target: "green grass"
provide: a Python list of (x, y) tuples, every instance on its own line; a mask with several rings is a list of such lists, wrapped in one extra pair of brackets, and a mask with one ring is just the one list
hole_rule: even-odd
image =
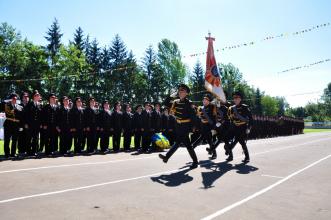
[(326, 132), (331, 131), (331, 129), (319, 129), (315, 128), (317, 129), (304, 129), (304, 133), (309, 133), (322, 132)]

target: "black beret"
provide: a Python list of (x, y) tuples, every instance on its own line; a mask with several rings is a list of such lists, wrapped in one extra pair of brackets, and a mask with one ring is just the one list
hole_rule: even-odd
[(108, 100), (104, 100), (102, 103), (102, 105), (107, 104), (109, 104), (109, 101)]
[(11, 99), (15, 97), (17, 98), (19, 96), (15, 93), (13, 93), (8, 97)]
[(142, 108), (142, 106), (143, 105), (139, 104), (135, 107), (135, 111), (136, 110), (140, 107)]
[(208, 99), (210, 101), (214, 100), (213, 99), (212, 95), (208, 93), (204, 94), (203, 98), (206, 99)]
[(78, 100), (82, 101), (81, 97), (76, 97), (75, 100), (76, 103)]
[(178, 90), (182, 89), (181, 88), (186, 90), (188, 94), (189, 92), (190, 94), (190, 88), (185, 84), (181, 84), (178, 86)]
[(32, 94), (33, 97), (37, 95), (41, 95), (40, 94), (38, 90), (34, 90)]
[(238, 97), (243, 98), (243, 96), (241, 92), (237, 91), (233, 93), (233, 96), (240, 96)]
[(50, 93), (48, 97), (48, 99), (49, 99), (54, 96), (56, 99), (56, 95), (54, 93)]

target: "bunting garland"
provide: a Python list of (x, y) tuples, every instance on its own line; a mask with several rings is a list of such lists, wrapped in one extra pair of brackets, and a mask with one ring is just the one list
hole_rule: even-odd
[[(319, 25), (316, 25), (312, 27), (290, 33), (283, 33), (281, 34), (268, 36), (264, 38), (261, 40), (247, 42), (233, 45), (228, 46), (218, 49), (215, 50), (215, 52), (219, 52), (227, 50), (237, 49), (238, 48), (250, 46), (254, 45), (259, 42), (262, 42), (276, 39), (281, 38), (285, 38), (291, 36), (295, 36), (300, 35), (322, 28), (329, 26), (330, 26), (330, 22), (322, 24)], [(182, 58), (193, 57), (204, 55), (208, 52), (200, 52), (202, 53), (197, 53), (184, 56)]]
[(299, 66), (292, 68), (288, 69), (278, 72), (278, 74), (284, 73), (297, 70), (307, 68), (309, 68), (313, 66), (327, 62), (329, 62), (331, 59), (327, 59), (319, 61), (309, 64), (303, 65), (304, 66)]

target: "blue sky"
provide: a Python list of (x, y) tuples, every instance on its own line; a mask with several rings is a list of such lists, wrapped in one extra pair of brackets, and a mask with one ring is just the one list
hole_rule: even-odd
[[(109, 45), (114, 35), (118, 33), (139, 60), (150, 43), (155, 47), (162, 38), (167, 38), (177, 43), (183, 55), (206, 51), (207, 42), (204, 38), (209, 30), (216, 39), (214, 45), (215, 49), (244, 42), (258, 41), (269, 35), (275, 35), (300, 30), (324, 23), (331, 22), (331, 1), (323, 0), (316, 1), (310, 0), (273, 1), (265, 0), (198, 0), (151, 0), (129, 1), (96, 0), (92, 1), (82, 0), (59, 0), (55, 1), (35, 0), (0, 0), (0, 22), (7, 22), (19, 30), (22, 35), (35, 43), (46, 45), (45, 34), (55, 17), (59, 20), (62, 32), (64, 33), (63, 42), (67, 43), (72, 37), (75, 29), (79, 26), (93, 38), (97, 38), (101, 45)], [(292, 107), (304, 105), (309, 101), (316, 101), (321, 93), (302, 95), (297, 94), (320, 91), (324, 89), (331, 80), (331, 62), (326, 63), (309, 68), (277, 75), (279, 71), (325, 59), (331, 58), (331, 25), (305, 34), (261, 42), (253, 46), (216, 53), (217, 62), (227, 63), (231, 62), (240, 69), (248, 83), (262, 89), (268, 94), (275, 96), (285, 96)], [(198, 59), (205, 65), (205, 56), (184, 58), (183, 61), (191, 68)]]

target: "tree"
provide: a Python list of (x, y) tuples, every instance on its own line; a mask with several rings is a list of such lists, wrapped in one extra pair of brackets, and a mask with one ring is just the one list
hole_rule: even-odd
[(109, 83), (108, 87), (112, 89), (112, 93), (114, 97), (121, 100), (126, 88), (125, 87), (124, 81), (127, 81), (127, 77), (128, 77), (126, 73), (127, 68), (130, 68), (126, 65), (127, 63), (127, 57), (128, 59), (126, 46), (118, 34), (114, 36), (114, 38), (109, 49), (109, 57), (111, 58), (112, 66), (111, 64), (112, 70), (109, 74), (110, 74), (109, 78), (112, 79), (107, 83)]
[(259, 115), (263, 114), (262, 113), (262, 95), (259, 88), (257, 88), (255, 94), (255, 109), (252, 109), (253, 113)]
[(204, 94), (203, 95), (203, 91), (205, 91), (204, 83), (204, 71), (202, 66), (200, 62), (198, 61), (197, 61), (193, 69), (193, 72), (190, 78), (190, 82), (192, 87), (192, 100), (201, 102), (202, 99)]
[(146, 75), (147, 79), (147, 95), (146, 99), (152, 101), (162, 101), (165, 97), (166, 91), (166, 87), (167, 85), (165, 80), (164, 80), (166, 77), (160, 66), (157, 61), (157, 55), (154, 50), (152, 46), (151, 45), (146, 49), (145, 53), (145, 57), (144, 55), (142, 63), (142, 68)]
[(170, 93), (171, 89), (177, 87), (178, 84), (183, 83), (187, 72), (187, 70), (185, 66), (181, 60), (181, 54), (179, 49), (176, 43), (171, 41), (167, 39), (163, 39), (158, 45), (158, 52), (157, 56), (158, 58), (158, 62), (162, 71), (165, 73), (166, 79), (165, 77), (166, 83), (166, 93)]
[(268, 95), (264, 96), (263, 95), (262, 101), (263, 111), (263, 115), (271, 116), (275, 116), (277, 114), (278, 110), (278, 105), (277, 100), (276, 100), (272, 97)]
[(47, 46), (47, 51), (48, 51), (52, 67), (56, 62), (56, 55), (58, 54), (61, 44), (61, 38), (63, 35), (60, 31), (60, 27), (57, 19), (55, 18), (50, 28), (48, 29), (47, 34), (45, 37), (45, 39), (49, 42)]
[(283, 97), (275, 97), (276, 100), (278, 104), (277, 103), (278, 109), (277, 115), (280, 116), (284, 116), (285, 114), (286, 109), (289, 107), (289, 104), (287, 103), (285, 98)]
[(81, 27), (78, 27), (75, 32), (74, 35), (74, 41), (72, 42), (75, 47), (80, 51), (83, 52), (85, 48), (85, 43), (83, 31)]
[(232, 97), (232, 95), (237, 85), (241, 84), (243, 79), (242, 74), (237, 67), (236, 67), (231, 63), (227, 63), (229, 64), (224, 64), (218, 65), (220, 68), (220, 77), (221, 75), (223, 89), (226, 94), (228, 97)]

